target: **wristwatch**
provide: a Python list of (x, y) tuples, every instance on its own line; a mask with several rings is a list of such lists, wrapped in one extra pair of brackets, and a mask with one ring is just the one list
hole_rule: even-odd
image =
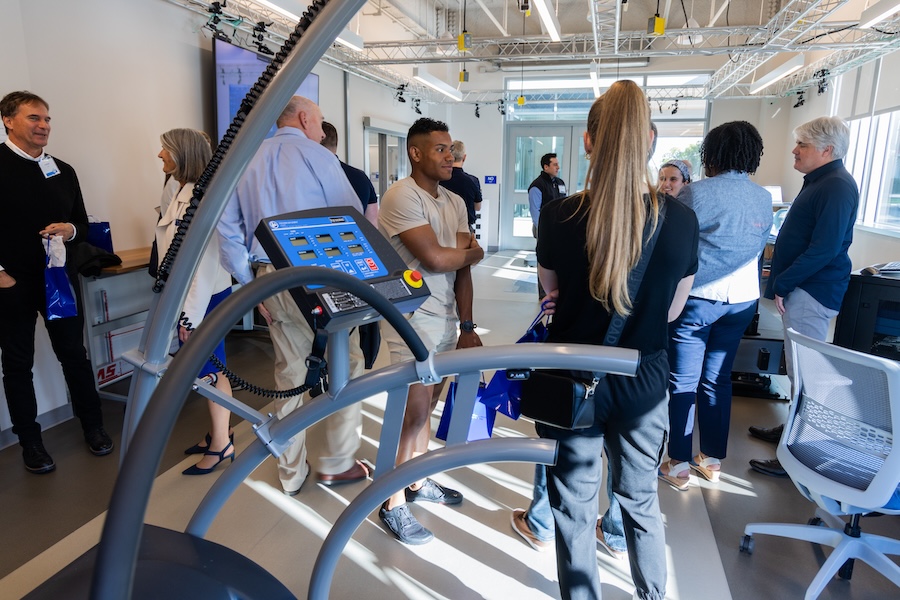
[(470, 320), (466, 320), (461, 322), (460, 327), (461, 332), (474, 332), (477, 325)]

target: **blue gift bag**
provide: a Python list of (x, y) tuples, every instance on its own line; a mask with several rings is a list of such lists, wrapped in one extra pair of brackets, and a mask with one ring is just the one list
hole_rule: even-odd
[[(496, 415), (496, 411), (489, 408), (478, 400), (485, 389), (485, 384), (481, 382), (478, 390), (467, 438), (467, 441), (473, 441), (491, 438)], [(454, 405), (457, 382), (453, 381), (449, 384), (443, 412), (435, 435), (436, 439), (446, 440)]]
[[(508, 379), (506, 370), (497, 370), (486, 387), (481, 397), (481, 402), (485, 404), (489, 409), (493, 409), (513, 419), (519, 419), (522, 381)], [(541, 343), (547, 340), (548, 331), (544, 320), (545, 316), (543, 308), (517, 343)]]
[(74, 291), (67, 274), (65, 267), (47, 267), (45, 270), (46, 317), (46, 319), (53, 320), (77, 316), (77, 306)]
[(109, 222), (98, 222), (94, 223), (89, 223), (86, 241), (92, 245), (102, 249), (112, 254), (114, 253), (111, 234), (110, 226)]

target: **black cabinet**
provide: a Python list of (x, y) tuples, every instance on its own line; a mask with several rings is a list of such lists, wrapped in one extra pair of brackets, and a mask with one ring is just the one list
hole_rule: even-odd
[(854, 272), (851, 276), (848, 290), (844, 298), (840, 312), (837, 318), (834, 337), (834, 344), (852, 349), (900, 361), (900, 277), (877, 275), (862, 275)]

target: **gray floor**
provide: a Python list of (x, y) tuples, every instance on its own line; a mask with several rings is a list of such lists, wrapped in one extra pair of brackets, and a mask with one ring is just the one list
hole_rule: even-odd
[[(465, 493), (466, 501), (458, 508), (415, 506), (417, 516), (438, 535), (435, 543), (412, 549), (387, 538), (374, 514), (355, 534), (340, 563), (332, 590), (333, 598), (557, 598), (554, 553), (536, 554), (509, 530), (509, 510), (528, 504), (531, 472), (530, 466), (504, 464), (458, 469), (438, 478)], [(789, 481), (760, 476), (747, 468), (749, 458), (773, 456), (774, 446), (747, 437), (747, 425), (780, 423), (788, 407), (785, 402), (738, 397), (734, 399), (729, 455), (723, 464), (722, 481), (716, 486), (693, 479), (691, 489), (682, 494), (663, 486), (659, 492), (667, 528), (670, 579), (667, 598), (676, 599), (715, 599), (800, 598), (829, 551), (806, 543), (758, 536), (753, 557), (737, 552), (744, 525), (752, 521), (805, 522), (814, 512)], [(78, 424), (70, 421), (45, 432), (45, 443), (59, 465), (55, 473), (37, 477), (23, 470), (18, 446), (0, 450), (0, 530), (6, 543), (0, 545), (0, 599), (21, 597), (96, 542), (117, 469), (118, 454), (98, 459), (86, 452)], [(316, 549), (332, 521), (365, 484), (330, 489), (309, 485), (293, 500), (280, 494), (272, 460), (263, 464), (232, 497), (210, 530), (209, 538), (244, 553), (278, 577), (300, 597), (304, 597)], [(474, 270), (476, 301), (475, 316), (485, 345), (507, 343), (517, 338), (537, 310), (535, 275), (515, 252), (492, 255)], [(181, 530), (216, 475), (185, 479), (179, 471), (192, 462), (181, 450), (199, 440), (207, 426), (206, 402), (192, 397), (172, 433), (153, 493), (146, 521)], [(264, 332), (233, 333), (227, 342), (230, 365), (258, 385), (271, 386), (272, 351)], [(852, 581), (833, 580), (820, 598), (865, 599), (900, 597), (900, 590), (858, 561)], [(627, 565), (597, 551), (606, 598), (629, 598), (632, 590)], [(365, 403), (362, 458), (374, 462), (384, 398), (374, 397)], [(900, 538), (900, 520), (890, 517), (864, 519), (863, 530)], [(531, 424), (499, 417), (494, 436), (534, 435)], [(104, 406), (108, 429), (118, 441), (123, 413), (121, 404), (110, 402)], [(238, 451), (254, 437), (247, 423), (236, 423)], [(263, 409), (266, 402), (241, 393), (246, 402)]]

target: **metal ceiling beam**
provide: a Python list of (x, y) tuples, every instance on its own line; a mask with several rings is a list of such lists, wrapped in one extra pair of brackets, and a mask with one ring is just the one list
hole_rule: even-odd
[[(578, 102), (593, 102), (595, 99), (592, 88), (581, 90), (527, 90), (528, 103), (549, 102), (571, 103)], [(656, 101), (682, 99), (703, 99), (703, 86), (679, 86), (681, 87), (645, 88), (644, 92), (649, 100)], [(513, 90), (494, 89), (490, 90), (471, 90), (464, 93), (462, 103), (479, 103), (484, 104), (497, 103), (501, 98), (508, 103), (514, 104), (519, 93)]]
[(708, 97), (717, 97), (742, 80), (753, 73), (763, 64), (780, 52), (785, 52), (787, 48), (796, 43), (826, 17), (845, 4), (849, 0), (791, 0), (768, 22), (763, 30), (748, 39), (746, 45), (750, 47), (755, 47), (757, 51), (744, 53), (736, 60), (730, 61), (713, 75), (707, 87)]
[[(764, 30), (759, 26), (748, 27), (728, 27), (709, 29), (679, 29), (660, 37), (649, 36), (643, 31), (622, 32), (618, 46), (613, 48), (611, 44), (597, 46), (591, 34), (566, 35), (559, 43), (550, 41), (543, 36), (513, 36), (505, 38), (474, 38), (470, 50), (459, 52), (455, 40), (396, 41), (367, 43), (363, 52), (356, 55), (353, 65), (481, 62), (539, 61), (548, 60), (590, 61), (595, 58), (611, 59), (618, 58), (742, 54), (765, 51), (763, 43), (751, 41)], [(853, 29), (855, 23), (839, 23), (809, 28), (803, 36), (794, 41), (772, 49), (770, 53), (861, 48), (887, 43), (883, 37), (866, 30)], [(696, 39), (702, 36), (703, 41), (690, 46), (679, 45), (675, 40), (682, 35)]]
[(810, 65), (785, 78), (774, 85), (774, 93), (779, 96), (786, 96), (793, 95), (810, 87), (817, 85), (821, 77), (817, 76), (823, 69), (827, 70), (832, 78), (900, 49), (900, 13), (891, 20), (881, 23), (877, 31), (871, 30), (872, 37), (878, 36), (882, 44), (871, 44), (867, 47), (842, 49), (834, 52)]
[[(598, 24), (599, 48), (593, 33), (564, 36), (561, 43), (554, 43), (541, 36), (476, 38), (470, 51), (461, 56), (454, 40), (429, 40), (368, 43), (362, 53), (334, 45), (323, 58), (323, 62), (372, 82), (391, 87), (407, 84), (407, 95), (432, 103), (443, 103), (444, 99), (426, 87), (386, 67), (390, 64), (468, 62), (517, 63), (555, 60), (575, 63), (622, 58), (735, 54), (740, 60), (717, 71), (704, 89), (686, 88), (665, 98), (684, 98), (749, 97), (749, 85), (737, 84), (777, 52), (829, 50), (831, 54), (769, 88), (769, 95), (791, 95), (816, 83), (815, 73), (825, 68), (833, 77), (900, 48), (900, 25), (900, 17), (882, 24), (878, 31), (856, 29), (856, 22), (821, 23), (821, 19), (848, 0), (794, 0), (765, 26), (743, 26), (672, 30), (663, 36), (649, 36), (643, 31), (621, 32), (617, 31), (620, 6), (617, 0), (591, 0), (590, 5)], [(280, 46), (295, 26), (281, 14), (251, 0), (230, 0), (221, 15), (224, 25), (233, 29), (238, 42), (251, 49), (253, 28), (258, 21), (270, 23), (264, 38)], [(464, 92), (464, 102), (497, 102), (504, 90)], [(209, 19), (210, 2), (198, 0), (167, 0)], [(690, 46), (678, 45), (675, 40), (682, 34), (703, 37), (703, 42)], [(369, 1), (386, 14), (391, 4), (377, 0)], [(797, 16), (800, 4), (816, 12), (806, 11), (791, 24), (791, 15)], [(814, 17), (820, 19), (815, 24), (808, 20)]]

